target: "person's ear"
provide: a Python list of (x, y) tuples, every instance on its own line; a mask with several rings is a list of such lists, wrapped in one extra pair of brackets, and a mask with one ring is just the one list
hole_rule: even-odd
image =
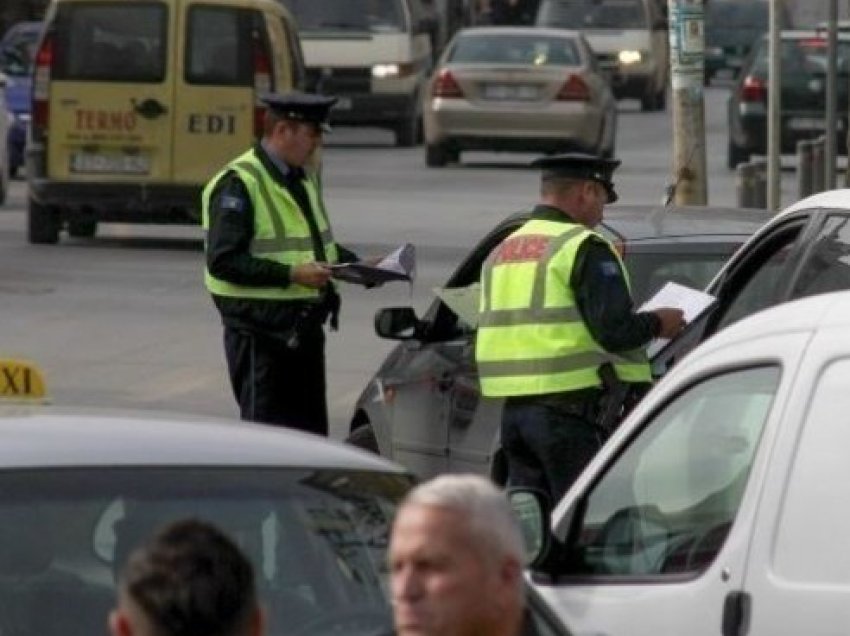
[(110, 636), (133, 636), (133, 632), (132, 627), (125, 613), (123, 613), (118, 607), (110, 612), (107, 620)]

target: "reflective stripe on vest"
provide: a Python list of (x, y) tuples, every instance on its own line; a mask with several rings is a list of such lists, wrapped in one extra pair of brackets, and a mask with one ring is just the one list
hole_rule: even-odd
[[(254, 236), (249, 249), (252, 256), (290, 265), (294, 265), (317, 260), (309, 226), (305, 215), (287, 189), (276, 183), (266, 172), (253, 150), (249, 150), (231, 163), (209, 181), (203, 192), (203, 226), (206, 231), (209, 226), (209, 208), (210, 198), (217, 182), (229, 171), (235, 171), (243, 182), (252, 201), (254, 213)], [(206, 270), (205, 279), (207, 289), (212, 293), (223, 296), (285, 300), (318, 300), (321, 291), (293, 283), (286, 287), (255, 287), (239, 285), (216, 279)], [(328, 261), (335, 263), (338, 259), (338, 254), (329, 223), (314, 177), (308, 177), (304, 184), (316, 221)]]
[[(574, 390), (601, 385), (596, 371), (601, 363), (613, 361), (619, 378), (630, 381), (650, 381), (650, 371), (643, 350), (617, 355), (606, 352), (595, 342), (583, 321), (568, 283), (579, 247), (589, 237), (598, 235), (580, 225), (535, 220), (527, 223), (502, 243), (486, 261), (482, 273), (481, 309), (476, 350), (482, 393), (489, 396), (529, 395)], [(494, 290), (494, 277), (499, 279), (498, 289)]]

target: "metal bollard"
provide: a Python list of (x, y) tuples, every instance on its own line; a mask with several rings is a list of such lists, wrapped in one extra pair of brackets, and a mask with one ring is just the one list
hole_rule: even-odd
[(753, 203), (755, 172), (754, 164), (748, 163), (739, 164), (736, 168), (736, 185), (737, 203), (738, 207), (753, 207)]
[(812, 140), (801, 140), (797, 142), (797, 155), (798, 161), (797, 178), (798, 198), (805, 198), (813, 193), (812, 171), (813, 153), (813, 144)]
[(822, 192), (825, 188), (825, 137), (821, 136), (812, 141), (812, 193)]
[(751, 197), (752, 207), (760, 209), (767, 209), (767, 160), (757, 160), (751, 162), (753, 173), (752, 192)]

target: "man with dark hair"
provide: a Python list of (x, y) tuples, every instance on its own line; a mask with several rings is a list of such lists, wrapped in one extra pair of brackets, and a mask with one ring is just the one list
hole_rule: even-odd
[(253, 567), (235, 543), (211, 524), (196, 520), (183, 520), (169, 524), (156, 533), (150, 541), (132, 552), (119, 581), (117, 606), (109, 615), (108, 624), (111, 636), (261, 636), (264, 631), (264, 615), (257, 601)]

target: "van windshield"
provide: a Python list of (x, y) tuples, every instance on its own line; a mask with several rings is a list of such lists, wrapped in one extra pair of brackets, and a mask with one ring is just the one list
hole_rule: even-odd
[(577, 29), (607, 29), (648, 28), (649, 20), (641, 0), (552, 0), (542, 2), (537, 19), (537, 25)]
[(399, 0), (283, 0), (283, 4), (292, 11), (301, 32), (346, 32), (350, 31), (379, 33), (406, 31), (406, 19)]
[(54, 72), (56, 79), (135, 82), (158, 82), (164, 79), (165, 74), (167, 14), (165, 4), (128, 4), (124, 2), (102, 3), (67, 3), (60, 8), (55, 31), (58, 49), (54, 54)]

